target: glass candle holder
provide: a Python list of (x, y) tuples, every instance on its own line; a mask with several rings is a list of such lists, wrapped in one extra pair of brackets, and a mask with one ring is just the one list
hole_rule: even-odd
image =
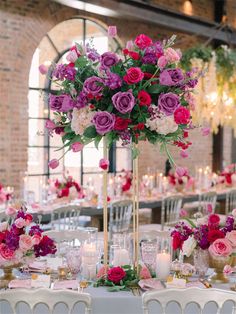
[(86, 232), (88, 236), (86, 242), (89, 243), (95, 243), (95, 244), (97, 243), (98, 233), (98, 228), (94, 227), (87, 227), (85, 228), (85, 232)]
[(110, 252), (110, 263), (114, 266), (120, 266), (129, 265), (130, 263), (130, 256), (129, 251), (125, 248), (118, 245), (111, 245)]
[(151, 241), (147, 240), (149, 241), (142, 241), (141, 244), (141, 256), (143, 263), (152, 271), (150, 272), (155, 272), (156, 268), (156, 264), (157, 248), (157, 242), (155, 241)]
[(82, 251), (80, 248), (71, 248), (66, 254), (66, 261), (69, 269), (71, 273), (75, 275), (79, 272), (81, 267), (82, 257), (81, 255)]
[(172, 258), (171, 238), (170, 236), (163, 233), (163, 236), (157, 237), (157, 246), (156, 265), (156, 273), (157, 277), (161, 280), (166, 280), (170, 273)]

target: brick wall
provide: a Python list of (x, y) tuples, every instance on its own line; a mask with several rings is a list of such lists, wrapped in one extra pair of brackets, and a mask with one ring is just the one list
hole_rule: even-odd
[[(35, 50), (46, 33), (59, 23), (74, 16), (86, 16), (95, 19), (105, 25), (117, 25), (121, 42), (124, 42), (134, 37), (139, 33), (147, 33), (155, 39), (159, 38), (158, 33), (163, 37), (171, 35), (170, 31), (163, 29), (158, 29), (156, 25), (131, 21), (117, 20), (112, 18), (93, 15), (60, 5), (51, 1), (43, 0), (2, 0), (0, 4), (0, 21), (1, 25), (0, 40), (1, 51), (0, 54), (0, 77), (1, 81), (0, 98), (0, 116), (1, 122), (0, 145), (0, 182), (19, 188), (20, 180), (20, 172), (27, 170), (27, 146), (28, 140), (27, 117), (27, 100), (29, 71), (33, 54)], [(190, 149), (191, 155), (189, 159), (182, 161), (178, 156), (176, 158), (180, 165), (184, 164), (193, 169), (195, 165), (203, 161), (207, 164), (211, 164), (212, 141), (211, 136), (204, 138), (200, 137), (198, 129), (191, 135), (195, 145)], [(152, 146), (146, 143), (140, 143), (141, 153), (140, 167), (141, 173), (145, 172), (147, 166), (160, 169), (164, 169), (164, 164), (166, 157), (160, 155), (158, 148)], [(200, 1), (194, 0), (193, 4), (195, 8), (196, 15), (201, 15), (206, 18), (211, 18), (213, 9), (210, 4), (212, 1)], [(181, 46), (188, 47), (196, 43), (196, 38), (182, 33), (177, 34), (182, 42)], [(181, 1), (176, 0), (174, 7), (172, 1), (156, 1), (160, 4), (171, 5), (172, 9), (181, 10)], [(207, 3), (207, 10), (204, 6), (203, 3)]]

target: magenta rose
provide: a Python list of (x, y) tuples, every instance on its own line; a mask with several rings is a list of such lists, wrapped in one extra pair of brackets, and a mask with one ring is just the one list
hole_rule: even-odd
[(64, 95), (56, 95), (50, 94), (49, 103), (50, 109), (57, 111), (62, 111), (62, 106), (64, 98)]
[(144, 49), (150, 46), (150, 44), (151, 46), (153, 42), (152, 42), (151, 38), (143, 34), (141, 34), (137, 36), (134, 42), (135, 42), (136, 46), (137, 46), (141, 49)]
[(71, 148), (73, 152), (78, 152), (82, 150), (83, 150), (84, 145), (80, 142), (76, 142), (72, 144), (71, 143)]
[(210, 254), (214, 257), (222, 256), (226, 257), (232, 254), (233, 251), (232, 246), (229, 240), (225, 238), (220, 239), (222, 238), (216, 240), (210, 245), (209, 250)]
[(169, 86), (173, 86), (178, 85), (183, 82), (184, 78), (183, 74), (181, 70), (182, 69), (167, 69), (163, 71), (162, 71), (159, 78), (159, 81), (161, 85)]
[(87, 78), (84, 83), (83, 88), (83, 92), (87, 94), (91, 94), (93, 96), (97, 96), (101, 95), (101, 94), (103, 87), (103, 80), (101, 78), (94, 76)]
[(104, 111), (100, 111), (96, 113), (95, 114), (93, 118), (93, 122), (95, 126), (96, 130), (98, 134), (103, 135), (114, 129), (115, 120), (115, 116), (108, 112)]
[(180, 105), (180, 103), (179, 96), (175, 94), (170, 92), (171, 93), (162, 94), (159, 96), (158, 101), (158, 108), (164, 113), (168, 116), (173, 114), (175, 111)]
[(124, 79), (125, 82), (130, 85), (135, 84), (139, 82), (143, 79), (144, 75), (144, 74), (141, 70), (140, 68), (136, 67), (132, 67), (127, 70), (126, 74), (123, 79)]
[(102, 68), (109, 68), (115, 65), (119, 60), (118, 56), (115, 53), (111, 52), (106, 52), (101, 55), (101, 64)]
[(188, 109), (182, 106), (178, 108), (177, 108), (174, 113), (174, 119), (177, 124), (188, 124), (190, 119), (190, 113)]
[(109, 280), (116, 284), (119, 284), (120, 282), (126, 275), (125, 271), (120, 267), (114, 267), (110, 269), (109, 269), (107, 274), (108, 276), (108, 280)]
[(52, 169), (54, 169), (58, 167), (59, 165), (59, 160), (55, 159), (53, 159), (48, 162), (48, 166)]
[(132, 110), (135, 104), (135, 99), (133, 95), (131, 90), (130, 90), (126, 92), (119, 92), (114, 95), (113, 94), (112, 101), (114, 106), (119, 112), (124, 114), (126, 113), (130, 113)]

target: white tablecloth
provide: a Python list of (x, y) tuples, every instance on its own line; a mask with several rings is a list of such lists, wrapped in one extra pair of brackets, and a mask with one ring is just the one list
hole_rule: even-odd
[[(92, 314), (142, 314), (142, 306), (141, 297), (137, 297), (133, 296), (131, 292), (108, 292), (105, 287), (94, 288), (90, 287), (84, 290), (92, 295)], [(6, 302), (0, 302), (0, 314), (13, 314)], [(211, 303), (207, 304), (205, 309), (204, 314), (214, 314), (217, 312), (215, 303)], [(22, 303), (18, 305), (17, 314), (27, 314), (31, 313), (25, 304)], [(156, 303), (152, 303), (154, 304), (150, 304), (150, 314), (155, 314), (162, 313), (160, 306)], [(176, 314), (181, 313), (178, 309), (177, 304), (170, 304), (167, 310), (167, 314)], [(35, 309), (34, 314), (48, 314), (46, 307), (40, 303)], [(54, 314), (67, 314), (67, 312), (64, 304), (58, 304), (55, 309)], [(82, 304), (77, 304), (73, 310), (71, 314), (80, 314), (84, 313), (84, 309)], [(191, 314), (199, 313), (196, 305), (192, 304), (188, 306), (186, 313)], [(232, 303), (228, 302), (223, 309), (222, 314), (232, 314)], [(227, 289), (230, 285), (218, 285), (217, 288), (222, 288)], [(62, 301), (63, 299), (63, 291), (62, 293)], [(235, 300), (236, 298), (236, 292), (235, 294)]]

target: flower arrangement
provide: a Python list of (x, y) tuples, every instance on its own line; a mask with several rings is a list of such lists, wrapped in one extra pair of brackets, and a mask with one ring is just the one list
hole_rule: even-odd
[(58, 198), (69, 197), (71, 189), (75, 188), (77, 198), (83, 198), (84, 196), (83, 191), (80, 185), (70, 176), (66, 177), (64, 177), (64, 181), (60, 181), (57, 179), (51, 183), (53, 183), (53, 187), (52, 185), (51, 189), (55, 190), (56, 193)]
[(106, 267), (102, 267), (99, 271), (97, 275), (97, 280), (95, 284), (96, 287), (101, 286), (109, 286), (108, 291), (113, 292), (120, 291), (124, 291), (128, 290), (132, 287), (137, 286), (138, 283), (140, 279), (147, 279), (151, 278), (151, 276), (150, 272), (146, 266), (140, 267), (139, 268), (139, 274), (129, 265), (123, 265), (125, 266), (110, 267), (104, 268)]
[(0, 266), (4, 267), (13, 265), (22, 262), (27, 262), (27, 259), (43, 256), (50, 254), (55, 254), (56, 248), (54, 241), (49, 237), (42, 234), (42, 230), (40, 228), (38, 224), (32, 224), (33, 217), (27, 212), (26, 208), (22, 207), (18, 210), (12, 207), (6, 208), (6, 213), (9, 217), (9, 221), (0, 223)]
[(234, 183), (236, 183), (236, 173), (235, 164), (230, 164), (232, 165), (228, 165), (220, 174), (220, 176), (223, 180), (224, 177), (224, 182), (220, 181), (223, 183), (226, 183), (226, 185), (230, 186)]
[(0, 204), (2, 204), (10, 200), (12, 196), (12, 194), (5, 190), (3, 185), (0, 183)]
[[(134, 41), (129, 41), (121, 57), (113, 52), (106, 52), (100, 55), (90, 43), (83, 47), (78, 44), (72, 47), (66, 57), (68, 64), (58, 64), (53, 70), (53, 81), (59, 88), (57, 95), (51, 94), (48, 101), (54, 117), (45, 124), (51, 135), (58, 134), (62, 137), (63, 148), (77, 152), (90, 142), (94, 141), (96, 148), (104, 136), (108, 146), (121, 139), (123, 145), (129, 145), (132, 149), (134, 159), (139, 154), (135, 145), (142, 140), (155, 144), (159, 143), (166, 152), (171, 162), (174, 163), (166, 145), (171, 144), (179, 147), (181, 143), (187, 146), (185, 131), (192, 128), (190, 109), (190, 103), (193, 97), (192, 93), (197, 82), (196, 73), (190, 71), (185, 73), (177, 66), (182, 56), (179, 51), (172, 48), (176, 36), (162, 42), (153, 40), (144, 34), (139, 34)], [(59, 164), (59, 160), (54, 159), (49, 162), (50, 168), (56, 168)]]
[(176, 172), (174, 173), (169, 172), (168, 177), (169, 184), (174, 187), (175, 187), (176, 190), (179, 191), (183, 190), (184, 188), (188, 189), (192, 188), (193, 190), (194, 186), (194, 178), (190, 177), (190, 176), (187, 171), (183, 176), (179, 176)]
[(189, 257), (192, 253), (195, 248), (199, 248), (203, 250), (208, 250), (211, 256), (215, 257), (222, 256), (230, 256), (235, 251), (236, 247), (236, 231), (235, 218), (232, 216), (227, 216), (224, 227), (220, 225), (220, 217), (215, 214), (209, 215), (207, 223), (197, 226), (188, 218), (185, 219), (189, 222), (190, 226), (182, 221), (177, 224), (171, 234), (173, 239), (172, 244), (174, 250), (181, 249), (183, 252), (183, 254)]

